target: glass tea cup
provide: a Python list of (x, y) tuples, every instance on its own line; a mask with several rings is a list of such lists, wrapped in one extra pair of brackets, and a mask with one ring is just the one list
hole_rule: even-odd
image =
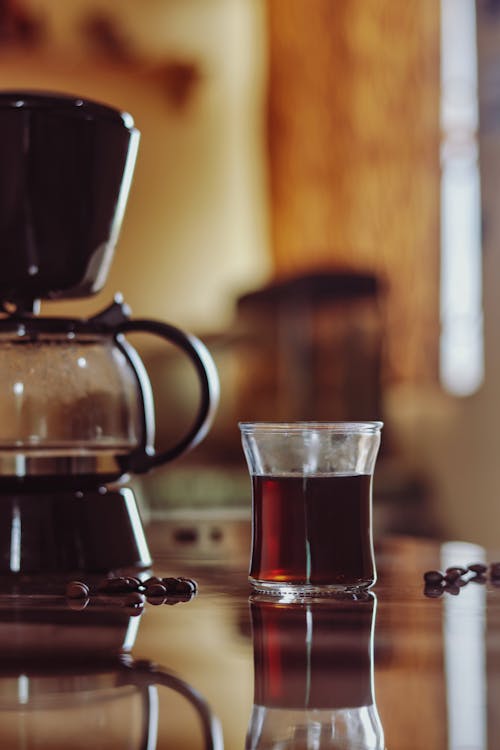
[(319, 595), (370, 588), (376, 580), (372, 527), (372, 489), (374, 469), (380, 441), (382, 422), (290, 422), (286, 423), (244, 422), (239, 424), (244, 452), (252, 482), (252, 544), (249, 575), (250, 582), (258, 592), (281, 595)]

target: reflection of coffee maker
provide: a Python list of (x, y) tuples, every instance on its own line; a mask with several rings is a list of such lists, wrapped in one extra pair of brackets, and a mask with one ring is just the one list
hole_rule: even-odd
[[(168, 671), (147, 661), (135, 661), (130, 654), (137, 634), (140, 617), (131, 616), (125, 608), (92, 602), (83, 610), (71, 610), (57, 597), (18, 597), (14, 604), (11, 597), (0, 598), (0, 746), (13, 749), (98, 748), (156, 749), (159, 726), (167, 726), (169, 739), (178, 729), (179, 716), (186, 715), (198, 725), (192, 729), (202, 737), (204, 750), (223, 750), (221, 725), (204, 698), (184, 680)], [(168, 714), (173, 709), (176, 713), (168, 717), (168, 722), (158, 720), (163, 713)]]
[(255, 680), (254, 703), (247, 736), (246, 750), (278, 748), (282, 750), (352, 748), (363, 750), (384, 750), (383, 730), (374, 699), (373, 680), (373, 639), (376, 605), (375, 595), (367, 592), (359, 597), (348, 595), (332, 598), (272, 602), (268, 596), (254, 596), (251, 601)]
[[(130, 116), (96, 103), (66, 96), (8, 92), (0, 94), (0, 307), (4, 314), (0, 321), (0, 574), (102, 572), (147, 568), (151, 562), (133, 494), (129, 488), (106, 486), (129, 473), (142, 473), (189, 450), (203, 438), (210, 425), (219, 392), (214, 363), (201, 341), (169, 325), (149, 320), (129, 320), (126, 307), (119, 299), (97, 316), (86, 320), (38, 316), (40, 300), (82, 297), (99, 291), (106, 280), (130, 185), (139, 136)], [(154, 414), (150, 383), (142, 363), (125, 336), (138, 330), (162, 337), (180, 348), (191, 359), (200, 381), (201, 401), (195, 422), (177, 445), (163, 451), (154, 450)]]

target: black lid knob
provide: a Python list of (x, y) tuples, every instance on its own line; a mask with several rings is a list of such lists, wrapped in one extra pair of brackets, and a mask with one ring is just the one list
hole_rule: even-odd
[(130, 184), (139, 137), (131, 116), (108, 106), (74, 96), (42, 92), (0, 91), (0, 303), (10, 302), (22, 309), (30, 308), (30, 301), (43, 298), (63, 298), (87, 296), (100, 290), (105, 282), (121, 222)]

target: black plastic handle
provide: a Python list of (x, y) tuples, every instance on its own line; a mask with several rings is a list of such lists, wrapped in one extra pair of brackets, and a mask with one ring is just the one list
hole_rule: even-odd
[[(219, 380), (215, 364), (205, 345), (196, 337), (169, 324), (158, 321), (145, 319), (135, 319), (121, 321), (114, 329), (114, 338), (129, 359), (136, 373), (141, 388), (144, 412), (144, 437), (142, 445), (127, 456), (121, 457), (120, 462), (124, 472), (145, 473), (156, 467), (172, 460), (195, 447), (205, 437), (211, 426), (219, 400)], [(134, 332), (146, 332), (160, 337), (175, 345), (188, 355), (196, 369), (201, 389), (198, 413), (190, 429), (175, 445), (159, 452), (151, 444), (151, 437), (148, 433), (148, 414), (152, 422), (153, 404), (146, 388), (142, 389), (144, 366), (133, 348), (126, 345), (123, 335)]]

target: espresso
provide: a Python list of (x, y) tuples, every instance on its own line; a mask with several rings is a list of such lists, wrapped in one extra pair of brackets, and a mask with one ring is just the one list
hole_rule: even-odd
[(374, 584), (375, 576), (371, 531), (371, 476), (362, 474), (349, 475), (305, 476), (253, 476), (253, 544), (250, 578), (256, 581), (310, 585), (314, 586), (365, 587)]

